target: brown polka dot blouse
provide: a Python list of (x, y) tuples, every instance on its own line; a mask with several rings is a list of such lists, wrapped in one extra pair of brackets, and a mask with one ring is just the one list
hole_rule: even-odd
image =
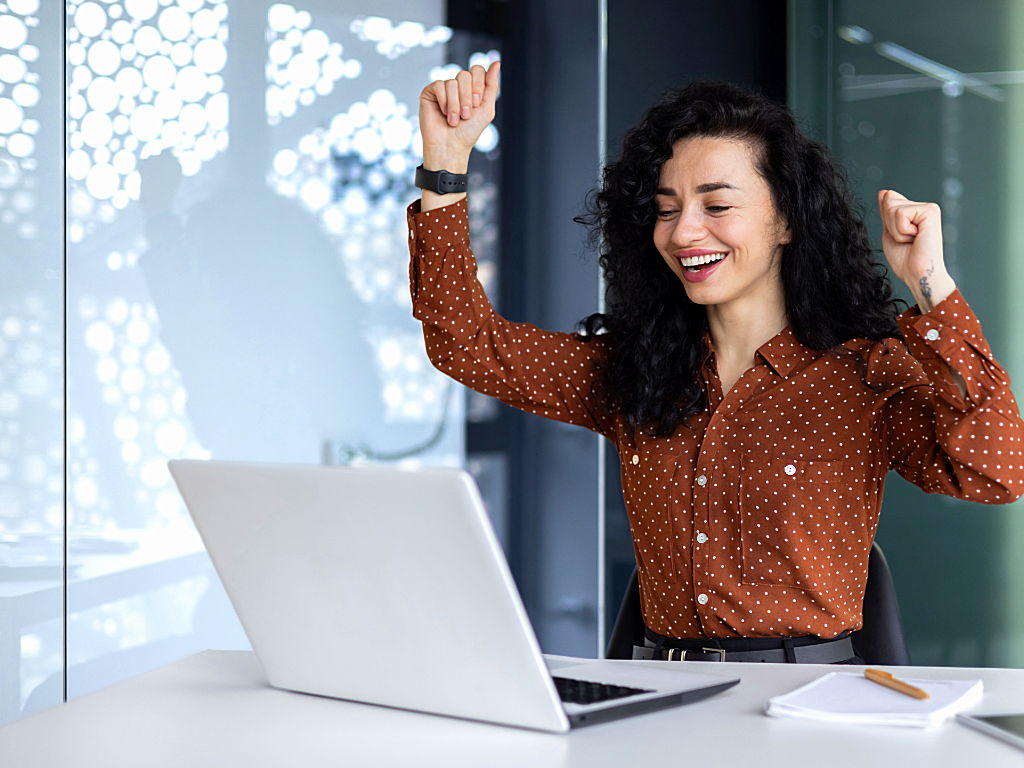
[[(923, 316), (914, 308), (898, 318), (908, 345), (853, 339), (844, 345), (862, 354), (867, 367), (849, 357), (806, 349), (787, 328), (757, 350), (756, 363), (723, 398), (713, 357), (703, 372), (710, 407), (669, 438), (630, 433), (618, 417), (606, 413), (592, 397), (593, 362), (607, 353), (607, 339), (546, 332), (528, 324), (510, 323), (495, 313), (476, 278), (476, 264), (469, 245), (466, 200), (422, 214), (417, 201), (409, 209), (413, 312), (423, 325), (427, 351), (435, 367), (469, 387), (526, 411), (592, 429), (614, 442), (621, 460), (623, 487), (639, 570), (644, 620), (652, 630), (674, 637), (834, 636), (861, 627), (868, 554), (876, 530), (885, 477), (891, 468), (926, 491), (986, 503), (1010, 502), (1024, 495), (1024, 427), (1005, 372), (993, 357), (977, 319), (957, 291)], [(949, 370), (956, 369), (966, 382), (967, 398), (962, 398)]]

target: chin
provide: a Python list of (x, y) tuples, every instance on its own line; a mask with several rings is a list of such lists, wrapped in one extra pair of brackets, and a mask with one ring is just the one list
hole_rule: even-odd
[(687, 282), (681, 278), (687, 297), (695, 304), (708, 306), (723, 303), (729, 299), (723, 291), (717, 290), (711, 286), (697, 285)]

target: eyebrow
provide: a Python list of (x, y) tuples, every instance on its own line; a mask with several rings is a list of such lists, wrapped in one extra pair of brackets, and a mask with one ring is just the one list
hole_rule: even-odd
[[(713, 182), (702, 184), (697, 186), (695, 190), (697, 194), (703, 194), (723, 189), (729, 189), (738, 190), (738, 188), (726, 182)], [(677, 195), (674, 189), (661, 187), (657, 189), (656, 195), (675, 196)]]

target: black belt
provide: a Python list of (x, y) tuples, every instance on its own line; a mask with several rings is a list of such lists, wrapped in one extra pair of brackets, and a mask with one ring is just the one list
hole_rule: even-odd
[(812, 637), (778, 638), (730, 638), (714, 639), (670, 638), (646, 628), (645, 633), (648, 640), (653, 646), (634, 646), (633, 658), (688, 661), (717, 661), (771, 663), (807, 663), (828, 664), (846, 661), (856, 658), (848, 631), (831, 640)]

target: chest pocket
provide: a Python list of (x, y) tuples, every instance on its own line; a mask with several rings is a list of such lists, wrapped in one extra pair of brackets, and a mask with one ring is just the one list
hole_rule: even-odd
[(623, 493), (637, 556), (652, 577), (668, 580), (676, 575), (674, 550), (675, 536), (673, 524), (673, 508), (679, 505), (673, 504), (670, 494), (677, 465), (677, 455), (642, 449), (626, 448), (621, 455)]
[(822, 592), (829, 588), (834, 565), (831, 556), (843, 491), (842, 461), (806, 461), (747, 454), (741, 458), (740, 505), (743, 558), (742, 580), (744, 584), (792, 587), (810, 592)]

